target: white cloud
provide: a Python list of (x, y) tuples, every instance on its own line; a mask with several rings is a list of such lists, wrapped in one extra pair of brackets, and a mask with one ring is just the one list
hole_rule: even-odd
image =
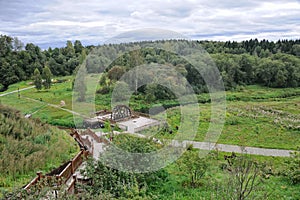
[(256, 38), (275, 40), (282, 38), (300, 38), (299, 26), (300, 24), (300, 2), (295, 0), (288, 0), (284, 1), (276, 0), (255, 0), (251, 1), (243, 0), (239, 1), (233, 0), (229, 0), (225, 1), (217, 0), (206, 1), (202, 0), (190, 0), (186, 1), (176, 0), (168, 0), (164, 1), (156, 0), (151, 1), (142, 0), (130, 2), (126, 0), (106, 1), (100, 0), (78, 1), (80, 0), (41, 1), (37, 2), (33, 0), (25, 1), (0, 1), (0, 34), (7, 34), (18, 37), (25, 42), (31, 42), (39, 44), (43, 46), (51, 45), (51, 43), (64, 45), (66, 40), (73, 40), (78, 39), (82, 40), (83, 44), (99, 44), (116, 35), (131, 30), (150, 27), (167, 29), (181, 33), (196, 39), (233, 40), (238, 40)]

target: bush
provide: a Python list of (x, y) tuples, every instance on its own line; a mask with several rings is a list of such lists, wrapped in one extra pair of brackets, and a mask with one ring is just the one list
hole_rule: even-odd
[(204, 158), (200, 158), (199, 156), (199, 152), (197, 151), (189, 150), (191, 151), (186, 151), (180, 159), (176, 162), (180, 170), (185, 173), (188, 179), (188, 180), (183, 182), (183, 185), (192, 187), (193, 188), (199, 187), (201, 184), (202, 186), (201, 181), (202, 179), (205, 175), (208, 168), (208, 166), (207, 162)]
[(225, 124), (228, 125), (238, 125), (240, 123), (238, 117), (234, 116), (230, 116), (232, 117), (228, 117), (226, 120)]
[(106, 94), (110, 93), (111, 88), (110, 87), (105, 85), (106, 86), (104, 86), (95, 92), (98, 94)]
[(291, 184), (295, 185), (300, 183), (300, 152), (299, 151), (292, 153), (291, 157), (292, 159), (292, 160), (288, 162), (286, 162), (287, 166), (287, 168), (283, 174), (290, 180)]
[[(100, 159), (96, 162), (93, 160), (88, 160), (85, 170), (86, 175), (91, 179), (92, 184), (91, 186), (83, 187), (86, 193), (90, 193), (94, 195), (99, 195), (102, 193), (107, 193), (116, 198), (127, 199), (147, 199), (152, 197), (151, 192), (159, 188), (167, 180), (168, 174), (164, 168), (157, 171), (150, 171), (146, 173), (135, 173), (135, 171), (118, 170), (104, 164), (107, 159), (111, 160), (114, 163), (118, 162), (120, 168), (126, 169), (125, 164), (132, 163), (136, 162), (129, 157), (116, 154), (118, 153), (111, 146), (107, 146), (106, 151), (101, 154)], [(135, 153), (148, 153), (158, 149), (158, 145), (149, 139), (139, 138), (125, 134), (115, 136), (113, 142), (117, 147), (125, 151)], [(148, 165), (144, 167), (148, 167)]]

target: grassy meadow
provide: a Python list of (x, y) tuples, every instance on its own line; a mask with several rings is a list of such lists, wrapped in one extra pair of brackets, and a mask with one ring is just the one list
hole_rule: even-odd
[[(246, 86), (244, 87), (239, 87), (235, 90), (226, 92), (227, 106), (226, 115), (226, 119), (222, 133), (217, 143), (231, 144), (257, 147), (287, 149), (298, 149), (300, 142), (300, 88), (290, 88), (280, 89), (257, 86)], [(58, 125), (71, 127), (74, 126), (73, 118), (73, 114), (61, 109), (47, 105), (47, 103), (59, 106), (62, 99), (67, 104), (61, 108), (72, 109), (72, 100), (71, 77), (65, 77), (66, 82), (54, 84), (50, 90), (37, 91), (36, 89), (32, 89), (21, 91), (21, 96), (19, 99), (17, 92), (0, 98), (2, 104), (11, 106), (20, 110), (23, 114), (32, 113), (34, 118), (39, 118), (44, 122), (54, 125)], [(200, 117), (199, 126), (195, 140), (198, 141), (203, 141), (210, 122), (210, 111), (211, 107), (208, 94), (198, 95), (199, 102), (208, 102), (206, 103), (199, 103)], [(169, 128), (173, 130), (173, 134), (169, 134), (164, 132), (158, 132), (155, 136), (159, 138), (164, 138), (168, 139), (173, 138), (176, 133), (175, 127), (180, 125), (180, 110), (177, 106), (167, 110), (167, 119)], [(159, 103), (165, 107), (171, 107), (179, 102), (167, 100), (169, 101), (147, 103), (143, 97), (135, 97), (130, 99), (130, 106), (135, 110), (146, 110)], [(95, 101), (95, 109), (110, 109), (110, 95), (104, 95), (96, 94)], [(88, 96), (87, 102), (82, 104), (82, 108), (90, 107), (93, 108), (93, 98)], [(25, 87), (26, 83), (22, 82), (11, 86), (10, 91), (19, 87)], [(87, 87), (89, 89), (88, 93), (92, 94), (95, 89), (94, 84)], [(89, 78), (96, 78), (94, 74)]]
[[(224, 199), (221, 190), (228, 187), (226, 184), (227, 172), (222, 167), (227, 164), (224, 159), (224, 155), (230, 155), (227, 153), (213, 151), (203, 160), (208, 166), (206, 171), (199, 184), (199, 187), (191, 187), (185, 184), (189, 179), (189, 173), (178, 169), (178, 163), (173, 163), (166, 168), (170, 175), (169, 179), (161, 188), (158, 192), (160, 193), (159, 199), (176, 199), (180, 200), (197, 199)], [(259, 163), (264, 165), (264, 169), (268, 171), (271, 175), (265, 177), (260, 180), (261, 182), (254, 192), (258, 199), (274, 199), (283, 200), (288, 199), (293, 200), (297, 200), (300, 195), (299, 185), (291, 185), (288, 179), (281, 174), (286, 170), (286, 163), (290, 162), (291, 158), (270, 157), (260, 156), (250, 156), (250, 159), (254, 160)]]
[[(272, 89), (255, 85), (236, 88), (226, 92), (227, 105), (225, 125), (217, 143), (257, 147), (283, 149), (296, 150), (300, 145), (300, 88)], [(54, 84), (49, 90), (38, 91), (34, 88), (22, 91), (19, 99), (17, 93), (15, 93), (0, 97), (1, 104), (10, 106), (21, 111), (22, 115), (31, 113), (33, 118), (49, 124), (70, 127), (74, 126), (73, 114), (63, 109), (72, 110), (72, 84), (71, 77), (65, 77), (66, 82)], [(225, 162), (224, 155), (229, 155), (221, 152), (211, 152), (205, 160), (208, 166), (205, 176), (201, 179), (198, 187), (190, 187), (186, 185), (189, 174), (179, 169), (176, 162), (166, 167), (169, 174), (168, 180), (158, 190), (152, 192), (160, 199), (218, 199), (218, 190), (224, 189), (224, 181), (226, 177), (222, 168)], [(267, 194), (269, 199), (288, 199), (295, 200), (300, 196), (299, 184), (291, 184), (288, 178), (284, 175), (292, 158), (286, 158), (255, 156), (250, 157), (267, 165), (272, 171), (271, 176), (265, 178), (256, 193), (261, 197)], [(177, 101), (148, 102), (142, 96), (133, 96), (130, 100), (130, 106), (135, 110), (144, 111), (154, 106), (161, 105), (167, 108), (165, 116), (169, 126), (167, 130), (173, 130), (172, 135), (167, 131), (157, 130), (156, 128), (147, 130), (141, 133), (151, 135), (161, 139), (173, 139), (177, 133), (176, 126), (180, 125), (181, 116)], [(199, 101), (200, 119), (195, 141), (203, 141), (209, 126), (211, 114), (211, 106), (208, 94), (197, 95)], [(2, 176), (0, 180), (1, 187), (11, 187), (24, 184), (34, 176), (35, 170), (32, 170), (25, 175), (19, 175), (14, 179), (19, 181), (15, 184), (11, 176)], [(49, 151), (54, 151), (58, 145), (64, 152), (65, 143), (73, 144), (68, 137), (61, 137), (61, 132), (54, 133)], [(110, 109), (110, 94), (104, 95), (96, 94), (95, 101), (95, 109)], [(47, 171), (58, 165), (69, 156), (65, 155), (56, 157), (50, 156), (43, 169)], [(20, 88), (29, 87), (28, 82), (22, 82), (11, 86), (7, 92)], [(87, 96), (87, 102), (82, 103), (82, 109), (93, 106), (92, 95)], [(91, 95), (97, 86), (91, 85), (88, 91)], [(66, 102), (66, 106), (59, 106), (62, 100)], [(54, 107), (47, 104), (52, 104), (57, 107)], [(74, 152), (73, 147), (70, 153)], [(163, 117), (159, 115), (155, 117)]]

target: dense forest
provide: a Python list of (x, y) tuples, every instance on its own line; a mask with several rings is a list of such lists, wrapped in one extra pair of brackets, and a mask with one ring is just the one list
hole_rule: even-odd
[(73, 45), (72, 41), (67, 41), (66, 47), (62, 48), (50, 48), (47, 50), (41, 50), (41, 48), (31, 43), (24, 45), (18, 38), (14, 38), (7, 36), (2, 36), (1, 34), (0, 39), (0, 91), (6, 90), (8, 86), (19, 81), (31, 79), (34, 73), (34, 70), (37, 69), (41, 72), (45, 66), (49, 66), (50, 69), (53, 75), (58, 76), (62, 76), (69, 75), (73, 73), (75, 69), (84, 58), (86, 48), (83, 47), (80, 41), (76, 40)]
[[(198, 73), (194, 73), (192, 66), (188, 63), (174, 54), (161, 50), (147, 48), (139, 50), (137, 53), (128, 53), (119, 57), (119, 53), (122, 52), (127, 44), (116, 44), (102, 45), (98, 47), (101, 52), (97, 55), (86, 56), (97, 47), (93, 46), (84, 47), (78, 39), (73, 43), (67, 40), (66, 47), (43, 50), (39, 47), (31, 43), (24, 45), (18, 38), (14, 38), (4, 35), (0, 35), (0, 91), (6, 90), (8, 86), (19, 81), (31, 79), (36, 68), (40, 71), (46, 66), (49, 67), (53, 75), (58, 76), (72, 75), (78, 66), (86, 60), (87, 71), (90, 73), (100, 72), (105, 66), (118, 67), (113, 69), (111, 73), (118, 74), (122, 73), (136, 65), (144, 63), (156, 63), (174, 66), (184, 75), (191, 84), (196, 81), (198, 85), (194, 85), (194, 90), (198, 93), (205, 92), (205, 88)], [(245, 85), (258, 84), (270, 87), (298, 87), (300, 82), (300, 40), (280, 40), (276, 42), (265, 40), (252, 40), (237, 42), (195, 41), (189, 42), (185, 40), (179, 40), (129, 43), (135, 49), (142, 47), (151, 43), (156, 47), (160, 45), (165, 47), (171, 45), (177, 52), (188, 47), (200, 45), (208, 52), (216, 64), (222, 76), (224, 83), (226, 89), (234, 88), (239, 85)], [(114, 79), (119, 77), (109, 75), (108, 79)], [(112, 57), (117, 57), (119, 58), (110, 63)], [(138, 53), (140, 60), (135, 59)]]

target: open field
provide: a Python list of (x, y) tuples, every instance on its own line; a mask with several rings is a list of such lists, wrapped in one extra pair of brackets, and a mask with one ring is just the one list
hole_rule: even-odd
[[(227, 101), (226, 119), (222, 133), (218, 141), (221, 144), (228, 144), (257, 147), (295, 150), (299, 147), (300, 141), (300, 131), (299, 127), (300, 123), (300, 88), (277, 89), (273, 89), (257, 86), (247, 86), (234, 91), (227, 91), (226, 95)], [(65, 82), (53, 85), (51, 89), (47, 91), (36, 91), (36, 89), (30, 89), (22, 91), (20, 99), (16, 93), (0, 97), (2, 104), (11, 106), (19, 110), (24, 114), (31, 113), (33, 118), (38, 118), (42, 121), (55, 125), (68, 126), (73, 126), (73, 114), (67, 111), (72, 109), (72, 98), (71, 81)], [(209, 167), (201, 180), (198, 187), (190, 187), (186, 185), (189, 176), (187, 172), (179, 169), (177, 164), (174, 163), (166, 167), (169, 176), (168, 181), (164, 183), (161, 187), (153, 192), (161, 199), (215, 199), (215, 195), (226, 177), (222, 168), (226, 162), (223, 156), (229, 154), (215, 151), (209, 154), (205, 161)], [(261, 195), (268, 194), (270, 199), (288, 199), (295, 200), (300, 196), (299, 191), (299, 186), (291, 184), (287, 177), (281, 175), (287, 171), (287, 164), (291, 162), (292, 158), (269, 157), (257, 156), (250, 156), (254, 159), (261, 163), (266, 163), (267, 166), (272, 169), (272, 175), (265, 179), (263, 179), (263, 183), (257, 194)], [(160, 139), (172, 139), (177, 134), (175, 127), (180, 125), (180, 108), (175, 106), (177, 102), (172, 100), (160, 102), (146, 103), (144, 99), (139, 97), (132, 97), (130, 103), (133, 109), (140, 110), (158, 105), (162, 105), (166, 107), (170, 107), (166, 112), (166, 117), (171, 133), (151, 129), (144, 133), (152, 135)], [(194, 141), (203, 141), (210, 122), (211, 105), (207, 94), (198, 95), (199, 102), (200, 118), (200, 124)], [(96, 109), (109, 109), (110, 101), (110, 96), (96, 94)], [(34, 175), (33, 171), (27, 175), (20, 177), (18, 183), (15, 184), (9, 179), (2, 181), (9, 186), (19, 186), (27, 182)], [(62, 159), (60, 158), (47, 163), (46, 170), (60, 165)], [(26, 83), (14, 84), (8, 91), (12, 91), (16, 88), (27, 87)], [(92, 96), (87, 98), (88, 102), (81, 104), (83, 109), (91, 106)], [(65, 101), (66, 105), (61, 107), (60, 102)], [(63, 110), (59, 108), (64, 108), (69, 110)], [(59, 106), (54, 107), (48, 104)]]
[[(235, 91), (228, 91), (226, 94), (227, 102), (226, 121), (221, 135), (217, 143), (269, 148), (290, 149), (296, 150), (300, 143), (300, 88), (273, 89), (257, 86), (242, 87)], [(48, 103), (59, 106), (61, 100), (65, 101), (66, 105), (62, 107), (72, 110), (72, 98), (71, 81), (67, 81), (59, 84), (54, 84), (49, 91), (37, 91), (33, 89), (22, 91), (20, 100), (16, 93), (12, 94), (0, 98), (2, 104), (9, 105), (21, 110), (24, 114), (29, 113), (33, 113), (33, 117), (39, 118), (43, 121), (54, 125), (69, 126), (73, 126), (73, 115), (63, 110), (45, 105)], [(210, 122), (210, 103), (200, 103), (200, 125), (195, 138), (196, 141), (203, 141)], [(175, 107), (167, 110), (167, 120), (171, 129), (173, 130), (174, 134), (161, 133), (155, 135), (159, 138), (173, 138), (176, 133), (175, 126), (180, 126), (180, 110)], [(110, 102), (110, 96), (97, 94), (95, 102), (96, 109), (109, 108)], [(151, 108), (154, 104), (147, 104), (142, 100), (138, 98), (131, 99), (131, 103), (133, 109), (137, 109), (141, 108), (140, 106)], [(176, 101), (164, 101), (161, 105), (176, 105)], [(200, 102), (208, 98), (208, 94), (204, 94), (198, 96)], [(83, 108), (94, 105), (87, 102)], [(12, 88), (17, 88), (19, 85), (12, 85)], [(23, 81), (19, 87), (26, 85)]]
[[(218, 143), (239, 145), (244, 146), (248, 146), (269, 148), (292, 149), (298, 149), (300, 142), (300, 131), (299, 129), (300, 121), (299, 108), (298, 110), (300, 98), (295, 98), (277, 102), (241, 102), (243, 101), (235, 102), (228, 102), (227, 107), (225, 124), (219, 139)], [(200, 125), (198, 131), (198, 133), (195, 138), (196, 141), (203, 141), (206, 135), (210, 121), (210, 107), (209, 103), (204, 105), (200, 105)], [(175, 133), (176, 134), (175, 126), (180, 124), (180, 110), (177, 108), (168, 109), (168, 122)], [(156, 136), (159, 138), (166, 138), (171, 139), (175, 135), (162, 132)]]
[[(200, 182), (200, 187), (192, 188), (183, 184), (188, 180), (188, 172), (183, 171), (179, 170), (177, 164), (172, 164), (166, 168), (170, 175), (169, 181), (162, 186), (159, 192), (164, 195), (159, 196), (163, 199), (175, 199), (182, 200), (195, 199), (223, 199), (220, 196), (217, 198), (214, 195), (223, 187), (228, 187), (224, 181), (225, 176), (222, 167), (226, 162), (223, 157), (227, 153), (216, 152), (211, 152), (209, 156), (205, 160), (209, 166), (204, 176)], [(251, 159), (255, 160), (258, 162), (266, 164), (266, 169), (271, 169), (273, 175), (265, 179), (263, 179), (263, 183), (260, 185), (260, 189), (256, 190), (256, 195), (260, 195), (262, 196), (258, 199), (262, 199), (263, 194), (267, 194), (267, 199), (285, 199), (296, 200), (300, 195), (299, 185), (291, 185), (287, 179), (280, 175), (285, 169), (286, 164), (291, 160), (291, 158), (287, 158), (256, 156), (251, 156)]]

